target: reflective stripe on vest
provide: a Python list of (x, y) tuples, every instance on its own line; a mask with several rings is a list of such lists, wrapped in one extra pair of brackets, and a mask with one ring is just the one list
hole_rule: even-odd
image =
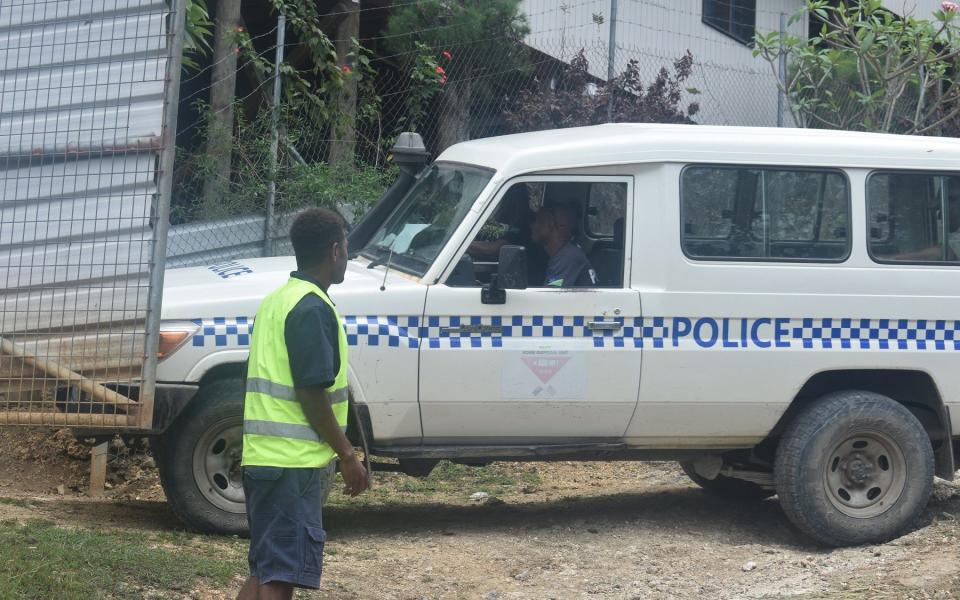
[[(265, 379), (255, 378), (248, 378), (246, 388), (246, 392), (267, 394), (273, 398), (291, 401), (296, 401), (294, 387), (275, 383)], [(330, 400), (331, 404), (337, 404), (348, 400), (348, 392), (347, 388), (343, 388), (330, 393)]]
[(346, 335), (336, 309), (322, 289), (312, 283), (292, 277), (286, 285), (267, 296), (258, 310), (253, 330), (248, 368), (244, 408), (243, 465), (272, 466), (294, 468), (323, 467), (336, 457), (334, 451), (309, 424), (296, 397), (285, 341), (285, 322), (290, 312), (307, 294), (316, 294), (330, 307), (339, 323), (338, 340), (340, 367), (333, 384), (327, 388), (334, 414), (342, 431), (346, 431), (348, 403)]

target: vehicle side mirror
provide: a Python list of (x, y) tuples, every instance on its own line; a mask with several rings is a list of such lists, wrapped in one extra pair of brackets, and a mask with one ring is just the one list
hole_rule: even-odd
[(481, 289), (481, 301), (485, 304), (504, 304), (506, 300), (506, 289), (527, 289), (527, 263), (526, 250), (523, 246), (506, 245), (501, 248), (499, 253), (498, 272), (491, 277), (490, 284)]

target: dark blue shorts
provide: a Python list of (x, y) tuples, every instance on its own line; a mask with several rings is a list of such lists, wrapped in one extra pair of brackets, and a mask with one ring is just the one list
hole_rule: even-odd
[(283, 582), (299, 587), (317, 589), (321, 578), (323, 552), (326, 534), (322, 526), (322, 502), (324, 489), (328, 484), (329, 469), (246, 466), (243, 470), (243, 485), (250, 528), (250, 548), (248, 558), (251, 576), (259, 578), (261, 584)]

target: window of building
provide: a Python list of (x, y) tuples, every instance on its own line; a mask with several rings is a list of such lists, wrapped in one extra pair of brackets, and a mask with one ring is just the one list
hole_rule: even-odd
[(705, 24), (745, 44), (752, 44), (756, 26), (756, 0), (703, 0), (703, 14), (702, 19)]
[(876, 260), (885, 261), (919, 263), (939, 262), (960, 263), (960, 175), (945, 175), (906, 173), (875, 173), (868, 178), (867, 195), (870, 255)]
[(711, 259), (741, 259), (823, 261), (841, 261), (849, 254), (849, 186), (846, 177), (839, 171), (717, 166), (691, 166), (684, 169), (681, 179), (682, 244), (684, 252), (692, 258)]

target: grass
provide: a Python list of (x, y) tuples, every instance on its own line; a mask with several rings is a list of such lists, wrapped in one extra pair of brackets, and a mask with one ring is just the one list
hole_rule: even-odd
[(16, 498), (0, 497), (0, 504), (15, 506), (22, 508), (34, 508), (42, 505), (39, 501), (30, 499)]
[(0, 598), (46, 599), (59, 598), (66, 600), (98, 598), (136, 599), (149, 595), (154, 598), (181, 597), (203, 583), (223, 588), (235, 574), (245, 574), (244, 545), (237, 541), (236, 548), (199, 541), (188, 543), (197, 536), (164, 534), (163, 539), (148, 534), (119, 531), (104, 532), (60, 527), (45, 521), (13, 522), (4, 520), (0, 525)]
[[(231, 537), (200, 535), (177, 531), (139, 532), (116, 529), (97, 530), (59, 526), (48, 521), (0, 520), (0, 599), (45, 599), (84, 600), (96, 598), (125, 599), (151, 598), (157, 600), (188, 597), (193, 591), (202, 595), (205, 589), (224, 589), (236, 585), (232, 578), (238, 575), (245, 576), (248, 541)], [(399, 474), (377, 473), (373, 490), (359, 499), (363, 503), (376, 505), (426, 500), (470, 502), (470, 495), (481, 490), (493, 496), (510, 497), (540, 484), (540, 477), (535, 466), (499, 463), (483, 467), (472, 467), (443, 461), (428, 477), (417, 478)], [(31, 499), (0, 497), (0, 503), (25, 508), (34, 508), (44, 503)], [(349, 499), (341, 495), (342, 483), (338, 482), (330, 499), (331, 505), (356, 506), (358, 499)], [(337, 548), (328, 546), (326, 554), (337, 555)], [(365, 559), (375, 559), (373, 551)]]
[(539, 486), (542, 481), (534, 465), (496, 463), (481, 467), (470, 466), (441, 461), (428, 477), (413, 477), (401, 474), (378, 473), (374, 474), (374, 488), (357, 498), (351, 499), (341, 495), (342, 485), (339, 477), (327, 505), (338, 506), (378, 503), (391, 503), (414, 497), (418, 500), (433, 496), (439, 499), (468, 500), (471, 494), (481, 491), (493, 496), (506, 497), (522, 493), (523, 489)]

